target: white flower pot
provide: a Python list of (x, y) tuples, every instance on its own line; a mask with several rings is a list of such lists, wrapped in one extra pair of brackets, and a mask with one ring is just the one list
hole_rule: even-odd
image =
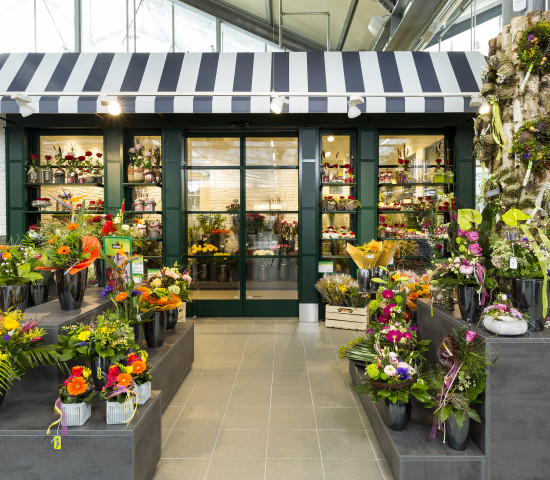
[(496, 319), (489, 315), (485, 315), (482, 319), (484, 327), (489, 331), (498, 335), (521, 335), (527, 332), (528, 328), (528, 323), (524, 320), (518, 320), (513, 317), (507, 316), (503, 318)]
[(151, 396), (151, 382), (147, 382), (141, 385), (136, 385), (135, 390), (137, 394), (138, 404), (138, 405), (142, 405), (146, 403), (149, 399)]
[(106, 424), (120, 424), (127, 423), (132, 416), (134, 412), (134, 398), (132, 395), (127, 401), (122, 404), (115, 402), (106, 402)]
[(87, 403), (83, 402), (82, 403), (70, 404), (62, 403), (64, 411), (64, 415), (66, 422), (66, 426), (82, 426), (87, 420), (91, 415), (91, 405)]

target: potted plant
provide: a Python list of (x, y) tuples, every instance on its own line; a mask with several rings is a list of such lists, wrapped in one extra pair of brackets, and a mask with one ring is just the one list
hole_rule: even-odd
[(511, 305), (511, 301), (506, 294), (499, 294), (496, 302), (484, 309), (481, 318), (483, 326), (489, 331), (498, 335), (521, 335), (528, 331), (528, 324), (521, 313)]
[(0, 313), (0, 404), (2, 403), (7, 391), (14, 380), (19, 380), (26, 371), (41, 365), (59, 365), (60, 360), (56, 345), (44, 345), (43, 340), (47, 330), (39, 327), (40, 322), (32, 319), (23, 324), (24, 314), (18, 310)]
[(101, 391), (100, 398), (106, 401), (106, 424), (120, 424), (124, 423), (129, 424), (134, 416), (137, 408), (135, 388), (135, 384), (131, 375), (122, 371), (118, 365), (112, 365), (109, 369), (107, 376), (107, 382)]
[(128, 182), (133, 183), (144, 183), (144, 146), (137, 140), (136, 146), (129, 148), (129, 159), (128, 178)]
[(146, 351), (141, 350), (136, 353), (130, 353), (127, 358), (127, 371), (132, 377), (136, 386), (135, 389), (137, 396), (137, 404), (142, 405), (146, 403), (151, 396), (151, 385), (152, 377), (149, 370), (150, 366), (147, 361), (148, 355)]
[(40, 248), (42, 264), (38, 269), (50, 270), (54, 271), (58, 297), (62, 310), (74, 310), (80, 308), (86, 288), (88, 267), (100, 256), (101, 246), (97, 238), (85, 234), (85, 223), (84, 219), (85, 203), (83, 203), (78, 214), (73, 213), (70, 222), (53, 225), (47, 238), (43, 238)]
[(74, 366), (71, 371), (71, 375), (65, 380), (59, 391), (59, 396), (56, 402), (56, 407), (60, 411), (61, 415), (60, 421), (63, 428), (63, 434), (66, 434), (66, 427), (73, 426), (82, 426), (91, 415), (91, 401), (98, 394), (90, 382), (91, 371), (89, 368), (81, 366)]
[(338, 205), (338, 201), (331, 196), (324, 196), (320, 204), (323, 211), (334, 211), (337, 209)]
[(462, 450), (466, 448), (469, 436), (470, 419), (481, 423), (479, 415), (472, 406), (480, 402), (479, 397), (485, 391), (487, 373), (487, 369), (494, 364), (495, 360), (491, 361), (485, 350), (485, 346), (475, 331), (469, 330), (465, 325), (462, 329), (456, 330), (442, 341), (437, 350), (438, 359), (440, 364), (437, 369), (425, 376), (427, 384), (430, 388), (431, 395), (418, 397), (427, 407), (434, 408), (435, 422), (430, 435), (431, 439), (435, 437), (438, 429), (443, 431), (443, 440), (454, 450)]
[(155, 173), (154, 169), (152, 151), (145, 151), (143, 155), (144, 155), (144, 183), (155, 183)]
[(90, 361), (95, 385), (98, 392), (105, 384), (105, 378), (108, 366), (112, 363), (122, 361), (126, 356), (128, 348), (139, 348), (135, 343), (134, 331), (125, 319), (115, 312), (98, 316), (87, 325), (81, 324), (67, 327), (67, 335), (58, 335), (58, 340), (61, 351), (60, 356), (60, 361), (67, 361), (73, 359)]
[(40, 183), (40, 177), (39, 173), (40, 169), (40, 161), (39, 156), (35, 154), (31, 154), (26, 163), (27, 171), (27, 183)]
[(20, 245), (0, 245), (0, 310), (5, 311), (14, 308), (24, 312), (27, 305), (29, 282), (37, 282), (42, 281), (42, 275), (34, 270), (40, 263), (40, 256), (35, 249), (30, 246)]
[(41, 178), (42, 183), (52, 183), (53, 179), (53, 175), (52, 166), (50, 162), (53, 156), (49, 155), (45, 155), (44, 157), (46, 162), (45, 165), (41, 165), (42, 176), (42, 180)]

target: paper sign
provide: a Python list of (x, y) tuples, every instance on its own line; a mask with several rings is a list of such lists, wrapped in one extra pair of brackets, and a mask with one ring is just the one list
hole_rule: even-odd
[(132, 275), (143, 275), (145, 271), (144, 270), (144, 262), (143, 255), (132, 262)]
[(518, 267), (517, 262), (517, 258), (515, 257), (511, 257), (510, 260), (510, 268), (513, 269), (517, 269)]
[(318, 273), (333, 273), (334, 269), (334, 262), (328, 261), (324, 261), (322, 262), (318, 262)]

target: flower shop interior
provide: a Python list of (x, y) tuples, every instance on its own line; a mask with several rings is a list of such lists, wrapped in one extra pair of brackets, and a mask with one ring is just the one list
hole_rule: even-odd
[[(550, 421), (541, 412), (546, 402), (535, 387), (547, 376), (543, 359), (549, 356), (550, 190), (550, 66), (550, 10), (543, 0), (374, 0), (274, 2), (270, 0), (8, 0), (0, 12), (10, 25), (0, 40), (0, 188), (0, 348), (0, 439), (6, 450), (2, 479), (57, 478), (82, 459), (84, 479), (109, 474), (124, 479), (317, 479), (428, 480), (435, 479), (526, 480), (549, 478), (545, 448), (549, 443)], [(33, 34), (24, 36), (16, 21), (24, 16), (34, 24)]]

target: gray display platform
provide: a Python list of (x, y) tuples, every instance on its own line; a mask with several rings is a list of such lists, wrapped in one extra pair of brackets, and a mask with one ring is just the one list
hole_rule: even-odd
[(152, 477), (161, 455), (161, 392), (155, 391), (147, 403), (138, 407), (138, 412), (129, 425), (106, 425), (105, 403), (96, 398), (92, 405), (92, 415), (83, 427), (68, 427), (69, 433), (62, 438), (61, 450), (55, 450), (52, 442), (55, 432), (46, 436), (47, 427), (58, 418), (54, 413), (53, 407), (57, 394), (40, 393), (21, 395), (8, 394), (0, 409), (0, 446), (3, 458), (0, 476), (3, 480), (49, 480), (68, 479), (91, 480), (99, 479), (148, 480)]

